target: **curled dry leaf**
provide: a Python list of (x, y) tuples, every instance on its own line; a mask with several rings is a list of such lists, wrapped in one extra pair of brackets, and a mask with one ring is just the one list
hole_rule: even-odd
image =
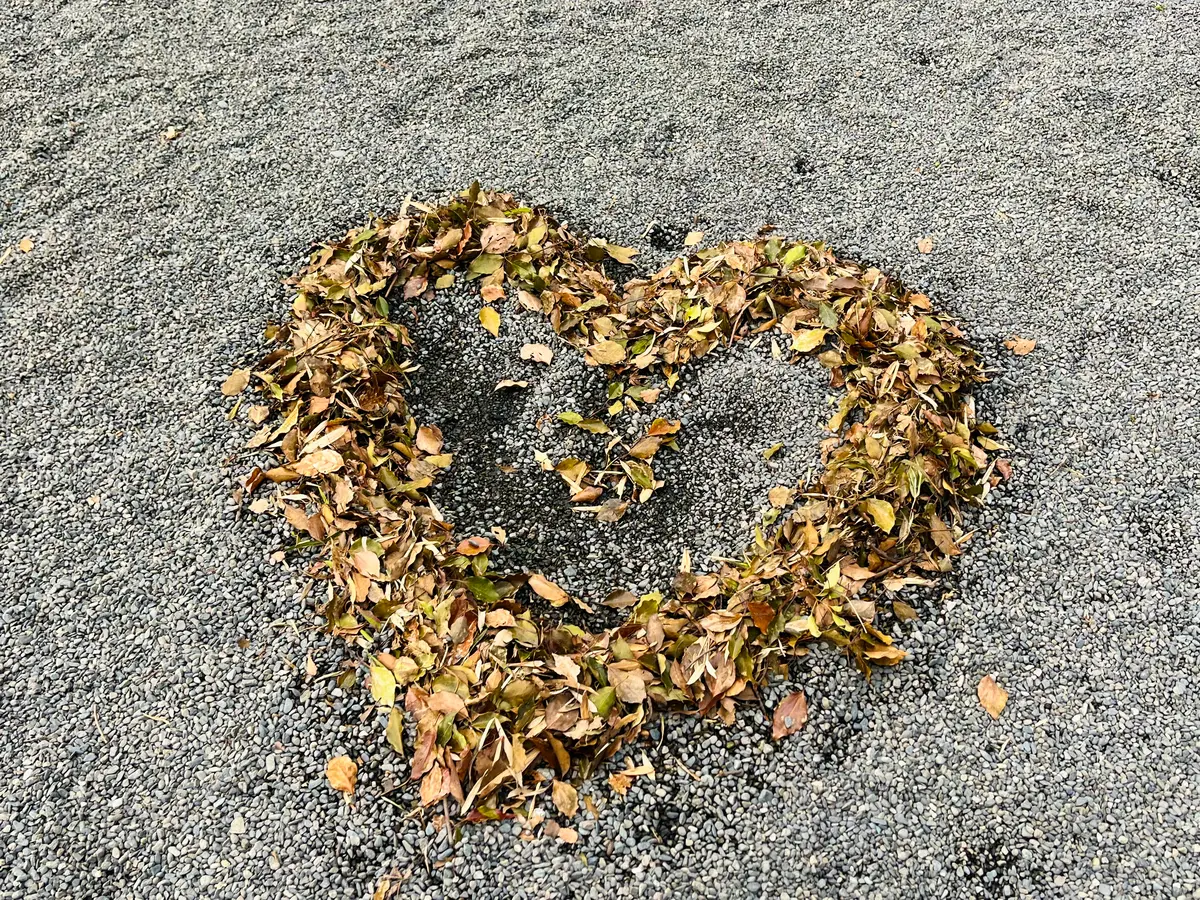
[(426, 454), (433, 455), (440, 453), (443, 443), (443, 435), (439, 428), (433, 425), (425, 425), (418, 429), (415, 441), (417, 447)]
[(992, 675), (987, 675), (979, 683), (977, 689), (977, 695), (980, 703), (983, 707), (994, 720), (998, 720), (1006, 705), (1009, 695), (1007, 691), (997, 683)]
[(806, 697), (802, 690), (791, 694), (784, 698), (777, 706), (772, 719), (772, 738), (777, 741), (788, 735), (793, 734), (801, 729), (807, 721), (808, 714)]
[(560, 813), (569, 818), (574, 817), (578, 809), (579, 802), (576, 788), (568, 783), (557, 779), (553, 782), (551, 795), (553, 803)]
[(336, 790), (351, 796), (355, 791), (358, 768), (357, 764), (347, 756), (336, 756), (329, 760), (326, 769), (326, 776), (331, 786)]

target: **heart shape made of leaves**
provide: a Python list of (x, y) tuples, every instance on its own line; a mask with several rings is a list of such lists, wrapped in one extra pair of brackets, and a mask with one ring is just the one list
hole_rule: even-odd
[[(464, 813), (492, 818), (541, 790), (542, 770), (555, 770), (557, 783), (587, 775), (635, 734), (654, 711), (674, 708), (733, 721), (736, 702), (818, 639), (840, 647), (864, 668), (899, 663), (906, 655), (874, 622), (876, 598), (951, 568), (962, 504), (980, 502), (997, 479), (995, 428), (976, 418), (972, 390), (987, 378), (962, 331), (917, 294), (877, 270), (839, 259), (821, 244), (763, 238), (706, 248), (619, 287), (604, 271), (605, 260), (630, 263), (636, 251), (572, 233), (545, 211), (475, 185), (441, 206), (409, 202), (394, 217), (378, 218), (319, 248), (297, 276), (290, 320), (266, 329), (271, 351), (251, 370), (235, 371), (222, 390), (237, 395), (253, 381), (264, 399), (247, 413), (261, 427), (248, 446), (269, 452), (276, 464), (251, 471), (244, 488), (284, 484), (286, 492), (254, 501), (256, 509), (276, 508), (321, 551), (309, 571), (328, 585), (322, 610), (331, 630), (362, 649), (374, 701), (390, 709), (387, 738), (401, 751), (405, 709), (416, 723), (411, 772), (426, 806), (452, 797)], [(599, 633), (539, 621), (521, 599), (525, 588), (558, 606), (573, 598), (538, 573), (493, 571), (491, 537), (455, 535), (426, 492), (453, 461), (436, 426), (414, 421), (404, 397), (413, 340), (389, 308), (454, 284), (461, 271), (482, 289), (481, 325), (495, 333), (500, 316), (493, 304), (512, 291), (637, 403), (672, 384), (679, 367), (727, 342), (772, 329), (786, 338), (791, 356), (814, 354), (843, 394), (822, 447), (823, 472), (810, 484), (798, 485), (770, 530), (760, 530), (741, 561), (709, 574), (680, 571), (669, 595), (627, 596), (628, 619)], [(625, 456), (630, 465), (564, 473), (572, 488), (604, 510), (620, 504), (616, 490), (653, 490), (652, 456), (678, 424), (658, 420)], [(785, 734), (804, 722), (793, 703), (777, 725)]]

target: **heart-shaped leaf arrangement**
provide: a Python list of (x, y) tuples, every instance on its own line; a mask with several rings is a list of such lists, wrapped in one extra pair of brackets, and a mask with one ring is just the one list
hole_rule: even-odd
[[(425, 805), (453, 798), (463, 810), (491, 818), (540, 791), (547, 770), (566, 780), (586, 775), (634, 735), (653, 712), (672, 709), (733, 719), (736, 703), (815, 640), (835, 643), (864, 668), (897, 663), (906, 656), (874, 622), (877, 598), (951, 568), (962, 501), (979, 502), (996, 482), (994, 428), (976, 419), (970, 391), (986, 377), (959, 327), (931, 311), (929, 301), (876, 270), (838, 259), (822, 245), (761, 238), (702, 250), (619, 287), (603, 270), (606, 258), (627, 264), (635, 251), (571, 233), (544, 211), (475, 185), (443, 206), (408, 203), (396, 217), (374, 220), (319, 249), (296, 278), (291, 319), (266, 331), (271, 350), (254, 369), (231, 375), (225, 393), (238, 394), (252, 383), (264, 398), (248, 415), (261, 429), (249, 444), (273, 454), (274, 468), (254, 470), (245, 482), (249, 493), (270, 482), (287, 486), (252, 507), (278, 509), (318, 552), (311, 574), (328, 585), (322, 609), (331, 629), (361, 649), (375, 702), (392, 708), (386, 737), (401, 749), (404, 707), (416, 723), (411, 773)], [(522, 602), (534, 593), (558, 605), (571, 598), (539, 573), (500, 574), (491, 568), (489, 538), (455, 536), (425, 492), (453, 461), (435, 424), (414, 422), (404, 397), (412, 343), (406, 328), (389, 318), (389, 304), (412, 302), (466, 274), (491, 305), (513, 290), (524, 308), (547, 316), (555, 331), (623, 388), (624, 397), (646, 400), (672, 385), (679, 367), (724, 343), (771, 330), (786, 339), (791, 359), (813, 353), (844, 395), (829, 424), (820, 477), (771, 503), (788, 508), (756, 534), (742, 561), (710, 574), (680, 571), (669, 594), (627, 597), (628, 621), (601, 633), (539, 621)], [(495, 332), (500, 313), (488, 304), (480, 321)], [(599, 482), (588, 486), (589, 501), (613, 487)], [(789, 713), (782, 734), (795, 729), (804, 717)]]

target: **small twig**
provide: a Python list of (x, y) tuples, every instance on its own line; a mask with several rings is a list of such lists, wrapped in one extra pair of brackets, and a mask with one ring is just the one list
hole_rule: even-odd
[(107, 738), (99, 721), (97, 709), (95, 704), (93, 704), (92, 708), (94, 723), (99, 734), (102, 740), (107, 744)]

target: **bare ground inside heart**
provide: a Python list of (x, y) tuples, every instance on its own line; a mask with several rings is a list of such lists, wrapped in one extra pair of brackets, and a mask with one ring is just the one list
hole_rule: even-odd
[[(767, 491), (776, 485), (795, 486), (817, 463), (817, 445), (830, 412), (827, 374), (810, 359), (793, 366), (773, 358), (770, 336), (719, 350), (684, 367), (679, 383), (642, 416), (624, 414), (617, 421), (633, 435), (655, 416), (683, 421), (677, 451), (663, 450), (655, 457), (655, 473), (667, 483), (645, 504), (634, 504), (619, 522), (606, 524), (573, 509), (566, 484), (556, 473), (543, 471), (533, 456), (538, 449), (555, 462), (572, 455), (599, 464), (608, 436), (590, 434), (556, 420), (556, 413), (570, 409), (586, 416), (601, 415), (608, 402), (603, 372), (585, 365), (577, 351), (557, 338), (545, 319), (509, 303), (504, 308), (498, 341), (479, 325), (480, 298), (474, 290), (443, 291), (408, 313), (420, 369), (408, 396), (418, 423), (439, 425), (455, 462), (430, 495), (460, 536), (487, 534), (494, 525), (503, 528), (509, 542), (495, 554), (497, 568), (538, 570), (576, 595), (593, 602), (617, 587), (640, 592), (668, 587), (686, 549), (696, 570), (710, 570), (718, 557), (739, 557), (767, 506)], [(555, 350), (550, 366), (520, 359), (519, 350), (527, 342), (543, 342)], [(529, 382), (527, 387), (495, 389), (503, 379)], [(762, 451), (780, 443), (784, 446), (768, 460)]]

